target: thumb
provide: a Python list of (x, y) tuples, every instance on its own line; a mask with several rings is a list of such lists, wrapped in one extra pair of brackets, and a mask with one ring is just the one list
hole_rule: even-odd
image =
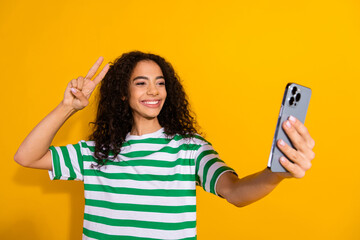
[(88, 104), (88, 100), (82, 92), (75, 88), (72, 88), (70, 89), (72, 93), (80, 102), (83, 107), (87, 106)]

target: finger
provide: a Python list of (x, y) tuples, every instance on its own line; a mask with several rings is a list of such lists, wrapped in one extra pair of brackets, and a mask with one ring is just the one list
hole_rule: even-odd
[(70, 89), (73, 95), (80, 101), (82, 106), (84, 106), (84, 107), (88, 105), (88, 100), (82, 92), (75, 88), (72, 88)]
[(297, 151), (293, 148), (280, 139), (277, 143), (278, 148), (280, 149), (282, 153), (284, 153), (289, 160), (298, 165), (303, 169), (305, 170), (305, 171), (310, 169), (311, 167), (311, 161), (312, 159), (308, 156), (304, 156), (301, 152)]
[(82, 91), (83, 86), (84, 82), (84, 78), (81, 76), (80, 75), (77, 79), (77, 89), (80, 91)]
[(297, 131), (296, 129), (289, 120), (286, 120), (283, 124), (282, 126), (286, 134), (289, 138), (292, 144), (296, 149), (297, 150), (299, 150), (303, 152), (309, 151), (309, 147), (306, 145), (305, 140)]
[(315, 144), (315, 142), (311, 136), (308, 130), (301, 121), (300, 121), (293, 116), (291, 116), (290, 115), (289, 120), (291, 123), (291, 125), (293, 125), (299, 134), (300, 135), (304, 138), (306, 143), (311, 149), (314, 148)]
[(103, 56), (99, 57), (95, 64), (93, 65), (87, 74), (85, 78), (85, 79), (90, 80), (91, 80), (91, 79), (95, 74), (103, 61), (103, 57), (101, 57)]
[(280, 160), (281, 165), (294, 177), (297, 178), (303, 178), (305, 175), (305, 170), (301, 169), (298, 165), (295, 164), (290, 162), (287, 158), (283, 157), (281, 157)]
[(72, 97), (70, 98), (73, 98), (73, 94), (72, 96), (71, 91), (72, 85), (71, 81), (69, 82), (68, 83), (64, 94), (64, 98), (66, 98), (70, 96)]
[(295, 148), (297, 150), (301, 153), (305, 155), (306, 157), (307, 158), (311, 160), (314, 158), (314, 153), (309, 145), (310, 144), (306, 142), (305, 138), (301, 135), (299, 133), (296, 129), (295, 126), (292, 125), (291, 121), (288, 120), (284, 122), (283, 126), (284, 130), (289, 138), (292, 144)]
[(99, 84), (101, 81), (103, 79), (110, 68), (110, 65), (108, 64), (106, 64), (102, 70), (95, 78), (93, 81), (95, 85)]
[(77, 88), (78, 84), (77, 83), (77, 79), (73, 79), (72, 81), (71, 79), (71, 87), (73, 88)]
[[(307, 129), (300, 121), (295, 118), (293, 119), (292, 120), (290, 116), (289, 120), (284, 123), (283, 127), (286, 133), (289, 137), (293, 146), (303, 154), (305, 155), (307, 159), (312, 160), (315, 158), (315, 154), (312, 150), (315, 144), (314, 140), (312, 139), (308, 133)], [(308, 138), (306, 138), (304, 134), (306, 133), (307, 131)]]

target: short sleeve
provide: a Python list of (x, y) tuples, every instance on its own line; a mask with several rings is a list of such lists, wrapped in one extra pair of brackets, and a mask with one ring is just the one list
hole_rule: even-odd
[(52, 162), (52, 170), (49, 171), (49, 175), (51, 180), (76, 180), (83, 181), (83, 158), (81, 141), (76, 144), (68, 144), (70, 145), (56, 147), (52, 146), (49, 148), (51, 152)]
[(195, 160), (196, 170), (196, 174), (197, 184), (203, 187), (204, 190), (219, 196), (216, 190), (216, 185), (218, 180), (222, 174), (228, 171), (234, 172), (237, 175), (235, 171), (224, 163), (219, 157), (218, 153), (214, 149), (211, 144), (207, 143), (199, 148), (197, 152)]

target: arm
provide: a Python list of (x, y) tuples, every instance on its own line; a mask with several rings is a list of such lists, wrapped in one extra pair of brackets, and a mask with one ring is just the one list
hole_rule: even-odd
[(99, 58), (95, 64), (90, 70), (85, 78), (81, 77), (81, 76), (71, 81), (66, 88), (63, 101), (50, 113), (34, 128), (21, 144), (14, 157), (14, 160), (21, 165), (26, 167), (51, 170), (52, 168), (51, 155), (49, 149), (51, 143), (57, 132), (67, 119), (75, 113), (88, 105), (88, 100), (96, 86), (104, 77), (109, 68), (109, 65), (105, 65), (101, 72), (96, 76), (94, 80), (91, 80), (104, 59)]
[(284, 129), (296, 149), (293, 148), (282, 141), (278, 141), (277, 144), (278, 148), (287, 156), (281, 158), (280, 161), (284, 168), (289, 171), (286, 173), (274, 173), (267, 169), (240, 179), (232, 173), (228, 172), (223, 174), (219, 179), (216, 187), (217, 193), (225, 198), (229, 202), (238, 207), (245, 206), (258, 200), (264, 197), (268, 194), (285, 178), (301, 178), (305, 176), (305, 172), (311, 168), (311, 162), (315, 156), (314, 152), (312, 150), (315, 144), (314, 140), (312, 139), (305, 126), (301, 122), (294, 118), (291, 118), (282, 125)]
[(284, 178), (278, 176), (267, 169), (254, 174), (245, 177), (240, 179), (234, 174), (231, 172), (227, 172), (222, 175), (218, 181), (216, 188), (219, 195), (223, 196), (228, 202), (238, 207), (242, 207), (250, 204), (264, 197), (270, 193)]
[(71, 115), (75, 113), (75, 109), (65, 105), (61, 102), (58, 106), (41, 121), (29, 134), (24, 140), (21, 144), (14, 157), (14, 160), (21, 165), (26, 167), (52, 170), (51, 155), (49, 149), (51, 143), (57, 132), (63, 124)]

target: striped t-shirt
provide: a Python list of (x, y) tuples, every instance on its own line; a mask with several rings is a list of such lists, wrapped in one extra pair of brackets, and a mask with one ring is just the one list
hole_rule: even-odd
[(166, 136), (163, 128), (155, 132), (139, 136), (128, 134), (119, 154), (115, 160), (109, 161), (99, 169), (95, 168), (96, 162), (93, 156), (94, 148), (94, 141), (81, 141), (77, 144), (50, 148), (52, 154), (53, 170), (49, 171), (50, 179), (79, 180), (84, 182), (85, 198), (85, 204), (83, 230), (83, 239), (106, 239), (133, 240), (144, 239), (191, 240), (196, 239), (196, 185), (201, 185), (206, 191), (216, 194), (215, 186), (220, 175), (227, 171), (234, 171), (221, 160), (211, 144), (198, 135), (191, 138), (184, 138), (178, 134), (172, 137)]

